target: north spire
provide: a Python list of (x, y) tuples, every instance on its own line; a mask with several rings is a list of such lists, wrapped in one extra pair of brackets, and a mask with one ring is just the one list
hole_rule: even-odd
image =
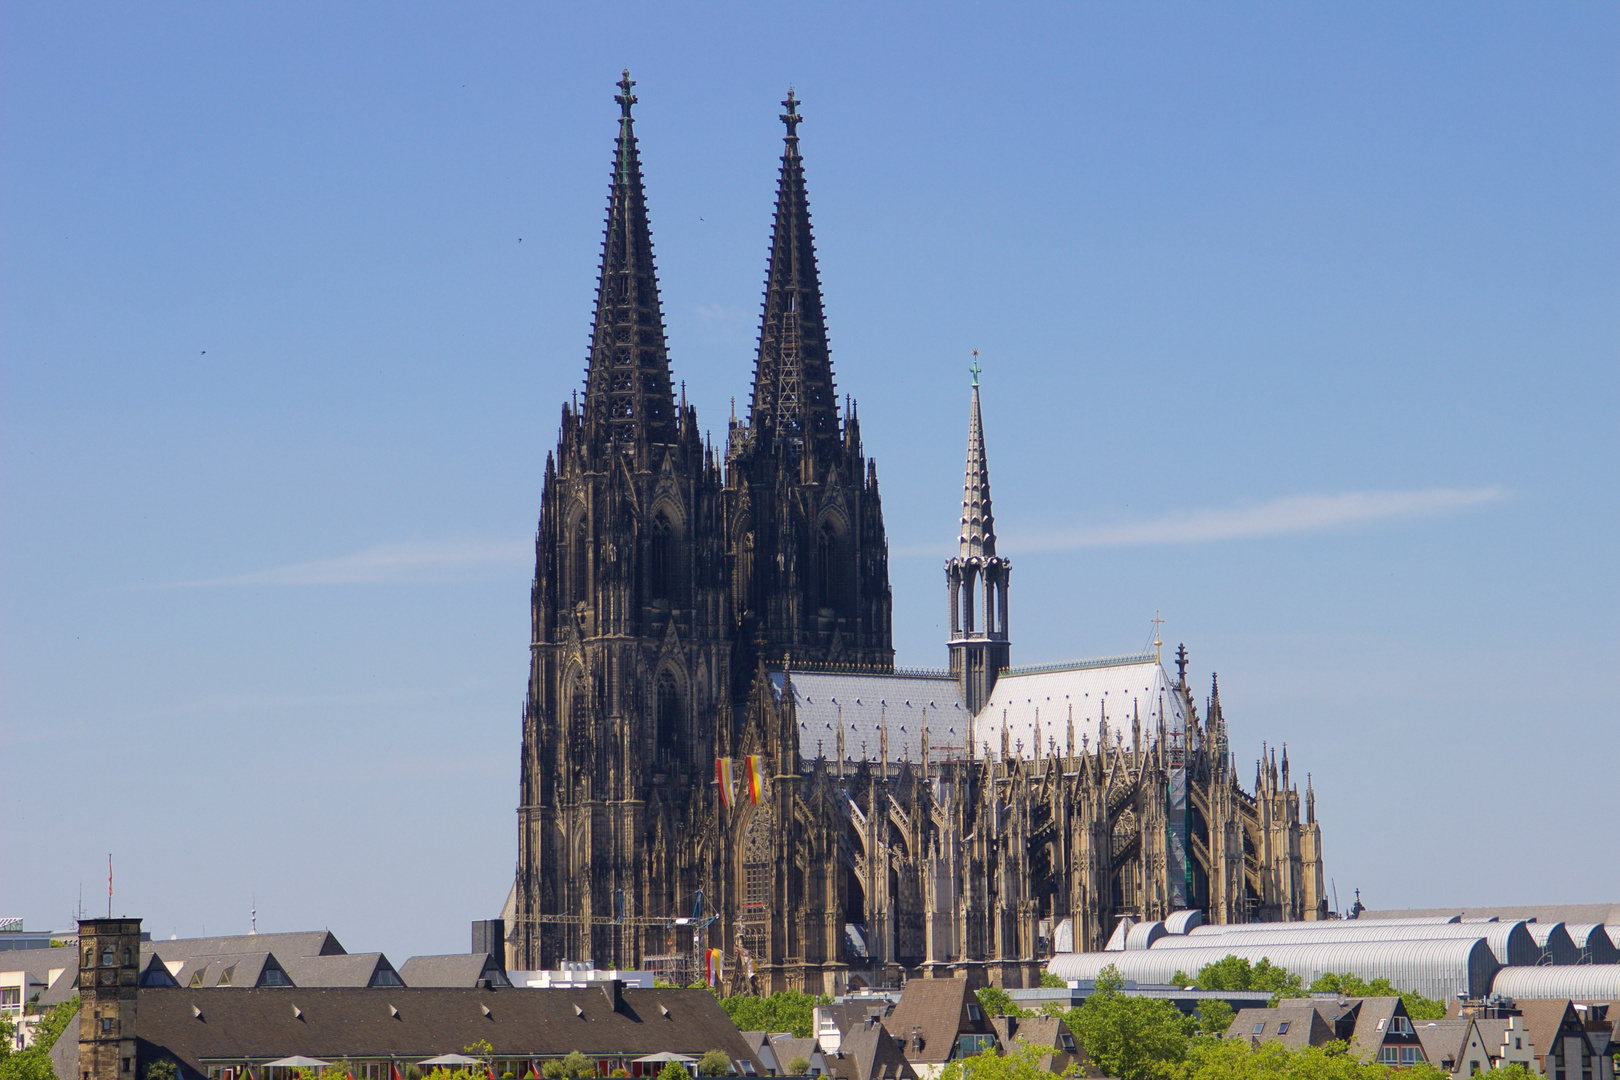
[(590, 355), (587, 372), (584, 419), (591, 438), (631, 447), (643, 438), (650, 443), (673, 443), (677, 436), (677, 419), (644, 190), (632, 115), (634, 82), (625, 70), (616, 96), (621, 112), (610, 191)]
[(799, 142), (800, 102), (790, 88), (781, 118), (787, 127), (781, 163), (750, 420), (755, 430), (798, 452), (808, 445), (817, 460), (829, 461), (839, 436), (838, 411)]

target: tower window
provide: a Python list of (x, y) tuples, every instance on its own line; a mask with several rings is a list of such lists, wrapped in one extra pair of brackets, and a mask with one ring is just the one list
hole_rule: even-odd
[(679, 761), (682, 755), (680, 733), (682, 717), (682, 703), (678, 687), (672, 675), (666, 671), (658, 676), (655, 691), (656, 744), (655, 753), (660, 760)]
[(837, 610), (842, 609), (842, 585), (838, 555), (838, 539), (832, 525), (822, 525), (817, 537), (815, 571), (820, 606)]
[(102, 950), (101, 959), (101, 967), (112, 967), (116, 966), (116, 956), (115, 949), (111, 946), (107, 946)]
[(648, 580), (649, 595), (653, 599), (672, 599), (672, 560), (671, 527), (664, 514), (658, 514), (653, 522), (649, 547)]
[(588, 573), (589, 551), (588, 533), (584, 520), (580, 520), (575, 527), (572, 546), (571, 562), (572, 582), (572, 599), (577, 602), (586, 602), (589, 596), (589, 578)]

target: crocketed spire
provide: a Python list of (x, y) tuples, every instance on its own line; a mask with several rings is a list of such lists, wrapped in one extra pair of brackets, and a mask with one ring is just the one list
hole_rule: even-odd
[(631, 91), (635, 84), (625, 70), (615, 99), (621, 108), (587, 378), (584, 418), (593, 438), (604, 438), (620, 446), (634, 445), (643, 435), (649, 443), (673, 443), (677, 435), (677, 420), (644, 191), (631, 110), (637, 99)]
[(789, 447), (801, 448), (809, 444), (818, 461), (830, 460), (839, 436), (838, 411), (797, 128), (803, 120), (796, 109), (800, 103), (790, 88), (781, 118), (787, 127), (781, 163), (750, 420), (756, 432), (765, 433)]
[(993, 557), (996, 553), (996, 546), (990, 488), (981, 414), (978, 363), (974, 360), (970, 420), (958, 556), (963, 559)]

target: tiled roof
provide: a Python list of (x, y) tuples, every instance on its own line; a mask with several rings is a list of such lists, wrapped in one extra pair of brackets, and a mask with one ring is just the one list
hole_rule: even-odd
[(984, 709), (975, 717), (975, 736), (981, 756), (987, 743), (993, 756), (1000, 756), (1002, 726), (1005, 722), (1011, 754), (1025, 758), (1067, 752), (1068, 724), (1072, 714), (1076, 754), (1086, 745), (1096, 748), (1102, 735), (1101, 721), (1106, 711), (1109, 747), (1114, 746), (1116, 732), (1127, 747), (1131, 746), (1133, 715), (1140, 715), (1144, 742), (1156, 735), (1162, 706), (1169, 731), (1180, 732), (1185, 720), (1181, 697), (1159, 662), (1149, 655), (1112, 663), (1078, 662), (1072, 665), (1054, 665), (1027, 674), (1009, 673), (999, 678)]
[(206, 1074), (205, 1061), (263, 1062), (297, 1054), (323, 1059), (394, 1059), (408, 1063), (487, 1040), (495, 1057), (554, 1057), (576, 1049), (594, 1057), (625, 1057), (665, 1051), (693, 1056), (718, 1048), (734, 1058), (758, 1063), (714, 997), (704, 990), (624, 989), (617, 1009), (605, 989), (398, 988), (154, 990), (141, 993), (139, 1022), (143, 1065), (161, 1048), (182, 1062), (189, 1073)]
[[(974, 1020), (969, 1014), (968, 1003), (977, 1004), (965, 980), (948, 978), (913, 978), (908, 981), (893, 1012), (884, 1023), (902, 1043), (906, 1056), (915, 1063), (938, 1063), (949, 1060), (960, 1033), (994, 1034), (994, 1027), (985, 1019)], [(920, 1048), (914, 1039), (914, 1035), (920, 1037)]]
[[(800, 740), (800, 759), (807, 764), (822, 756), (831, 762), (837, 759), (838, 729), (842, 723), (845, 761), (879, 760), (885, 725), (888, 733), (889, 761), (920, 763), (923, 728), (927, 726), (931, 761), (964, 757), (970, 718), (955, 680), (948, 676), (921, 677), (905, 675), (851, 674), (794, 670), (791, 675)], [(770, 674), (779, 695), (784, 681), (782, 671)]]
[(412, 956), (399, 968), (398, 973), (406, 985), (414, 987), (474, 987), (483, 979), (491, 979), (496, 986), (511, 986), (510, 981), (493, 956), (487, 953)]
[(288, 958), (282, 964), (298, 988), (343, 987), (370, 987), (382, 981), (399, 977), (384, 955), (379, 952), (353, 954), (300, 956)]
[(899, 1047), (897, 1038), (880, 1022), (869, 1024), (844, 1036), (839, 1052), (825, 1059), (829, 1071), (840, 1080), (917, 1080), (917, 1074)]
[(278, 957), (340, 955), (346, 951), (329, 931), (309, 931), (158, 940), (142, 943), (143, 952), (149, 948), (168, 961), (183, 960), (202, 955), (244, 954), (265, 951), (274, 952)]

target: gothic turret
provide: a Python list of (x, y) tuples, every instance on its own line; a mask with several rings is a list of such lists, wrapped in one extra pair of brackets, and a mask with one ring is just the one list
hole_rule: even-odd
[[(782, 153), (751, 404), (745, 421), (732, 420), (726, 461), (727, 543), (732, 576), (732, 614), (742, 661), (735, 670), (749, 676), (757, 661), (845, 664), (880, 670), (892, 667), (891, 612), (886, 543), (875, 466), (865, 458), (853, 404), (839, 415), (799, 143), (799, 102), (790, 89), (781, 118), (787, 129)], [(745, 699), (749, 683), (741, 680), (733, 686), (734, 701)]]
[[(951, 635), (949, 645), (951, 672), (957, 678), (970, 712), (978, 713), (988, 700), (999, 671), (1009, 664), (1010, 650), (1007, 627), (1010, 561), (997, 555), (980, 401), (979, 368), (975, 354), (965, 477), (958, 554), (946, 563), (949, 598)], [(982, 595), (982, 605), (975, 602)]]

